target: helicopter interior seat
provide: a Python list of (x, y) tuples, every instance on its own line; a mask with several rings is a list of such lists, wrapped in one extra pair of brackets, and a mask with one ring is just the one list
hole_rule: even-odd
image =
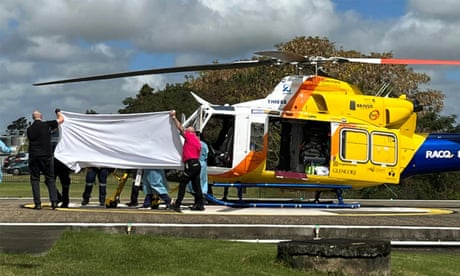
[(220, 167), (230, 167), (232, 166), (232, 162), (233, 140), (233, 127), (230, 127), (228, 130), (222, 143), (218, 148), (217, 151), (214, 147), (210, 146), (210, 152), (212, 156), (213, 161), (209, 161), (209, 157), (208, 160), (208, 164), (212, 166), (212, 165)]
[(313, 135), (302, 144), (301, 153), (301, 158), (300, 158), (304, 165), (309, 165), (313, 164), (318, 165), (325, 165), (327, 160), (326, 155), (327, 151), (324, 144), (319, 136)]

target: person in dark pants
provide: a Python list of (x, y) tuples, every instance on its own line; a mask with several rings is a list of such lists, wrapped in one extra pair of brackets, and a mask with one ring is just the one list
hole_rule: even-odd
[(177, 198), (171, 207), (177, 211), (181, 211), (180, 206), (185, 195), (186, 186), (190, 180), (194, 191), (194, 204), (191, 208), (191, 210), (201, 211), (205, 210), (200, 180), (201, 166), (199, 160), (201, 148), (200, 138), (197, 136), (193, 127), (187, 127), (185, 130), (182, 125), (175, 116), (176, 112), (174, 110), (169, 113), (171, 117), (174, 121), (176, 126), (184, 138), (182, 160), (184, 163), (184, 170), (179, 182), (179, 188)]
[(34, 209), (41, 209), (40, 180), (41, 173), (43, 173), (45, 177), (45, 184), (47, 185), (52, 209), (56, 209), (58, 200), (57, 193), (53, 171), (51, 166), (52, 164), (53, 154), (51, 140), (51, 130), (57, 128), (59, 124), (63, 123), (64, 119), (60, 109), (56, 109), (55, 112), (57, 116), (57, 120), (43, 121), (43, 117), (40, 111), (36, 110), (33, 112), (32, 117), (34, 121), (27, 129), (27, 136), (29, 143), (29, 167), (30, 179), (34, 203)]
[(132, 207), (134, 207), (138, 205), (138, 198), (140, 189), (142, 188), (141, 185), (136, 185), (137, 171), (135, 170), (130, 170), (129, 169), (128, 174), (132, 176), (133, 180), (131, 188), (130, 199), (131, 200), (127, 203), (127, 206)]
[(60, 206), (59, 207), (63, 208), (67, 208), (69, 207), (70, 199), (70, 187), (71, 181), (70, 174), (71, 170), (65, 165), (60, 161), (58, 159), (54, 158), (53, 163), (54, 161), (54, 169), (55, 179), (59, 178), (61, 185), (62, 189), (61, 193), (57, 192), (58, 194), (58, 201), (62, 202)]
[[(58, 207), (65, 208), (69, 208), (70, 199), (69, 197), (71, 180), (70, 175), (71, 170), (59, 160), (53, 157), (53, 163), (52, 165), (55, 182), (58, 177), (61, 184), (62, 189), (61, 194), (57, 188), (58, 203), (59, 201), (62, 204)], [(58, 128), (51, 131), (51, 140), (53, 153), (55, 149), (59, 140), (59, 130)]]
[(106, 192), (107, 181), (108, 173), (108, 169), (106, 168), (89, 167), (87, 168), (85, 189), (83, 195), (83, 199), (80, 205), (86, 205), (89, 203), (93, 186), (95, 183), (97, 176), (99, 184), (99, 206), (105, 206)]

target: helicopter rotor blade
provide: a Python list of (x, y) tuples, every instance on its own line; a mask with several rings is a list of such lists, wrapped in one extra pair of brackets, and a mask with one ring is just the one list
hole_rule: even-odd
[(184, 66), (178, 67), (171, 67), (133, 71), (100, 75), (67, 79), (46, 82), (34, 83), (33, 86), (38, 86), (58, 84), (79, 82), (99, 80), (120, 78), (144, 75), (175, 73), (186, 72), (215, 70), (232, 69), (236, 69), (277, 64), (281, 62), (294, 64), (316, 64), (328, 62), (341, 63), (354, 63), (377, 64), (410, 65), (460, 65), (460, 61), (456, 60), (401, 59), (395, 58), (358, 58), (336, 57), (331, 57), (327, 58), (318, 56), (316, 57), (310, 57), (295, 53), (282, 51), (261, 51), (254, 54), (270, 57), (272, 59), (258, 60), (247, 60), (237, 61), (230, 63)]
[(307, 62), (309, 61), (306, 57), (296, 53), (280, 51), (261, 51), (259, 52), (255, 52), (255, 54), (263, 56), (266, 56), (277, 59), (284, 62), (289, 63), (297, 62), (300, 63)]
[(200, 71), (215, 70), (232, 69), (236, 69), (260, 66), (269, 65), (273, 64), (275, 62), (272, 60), (248, 60), (244, 61), (237, 61), (230, 63), (199, 65), (160, 68), (126, 72), (100, 75), (67, 79), (54, 81), (35, 83), (32, 85), (37, 86), (68, 83), (89, 81), (120, 78), (136, 76), (154, 74), (177, 73), (183, 72)]
[(439, 60), (417, 59), (408, 59), (386, 58), (351, 58), (339, 57), (330, 58), (332, 61), (343, 62), (366, 63), (371, 64), (375, 64), (406, 65), (460, 65), (460, 61), (456, 60)]

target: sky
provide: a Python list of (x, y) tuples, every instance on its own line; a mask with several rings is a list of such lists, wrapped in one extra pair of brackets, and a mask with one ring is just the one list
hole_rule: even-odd
[[(275, 49), (276, 44), (289, 41), (298, 36), (313, 36), (326, 37), (337, 46), (349, 50), (357, 50), (365, 54), (373, 52), (392, 52), (395, 58), (448, 59), (460, 60), (460, 1), (451, 0), (217, 0), (44, 0), (1, 0), (0, 8), (0, 134), (5, 133), (6, 126), (20, 117), (31, 119), (31, 113), (36, 109), (42, 111), (45, 120), (55, 119), (54, 110), (58, 107), (66, 111), (82, 113), (91, 109), (101, 113), (116, 113), (125, 106), (121, 102), (127, 97), (134, 97), (145, 82), (157, 90), (163, 88), (166, 83), (184, 82), (183, 74), (156, 75), (48, 86), (32, 86), (33, 83), (69, 78), (146, 69), (211, 63), (216, 60), (226, 62), (253, 57), (254, 52)], [(460, 68), (444, 66), (417, 66), (414, 70), (426, 73), (431, 77), (430, 88), (443, 91), (446, 96), (443, 115), (460, 115), (457, 105), (460, 101)]]

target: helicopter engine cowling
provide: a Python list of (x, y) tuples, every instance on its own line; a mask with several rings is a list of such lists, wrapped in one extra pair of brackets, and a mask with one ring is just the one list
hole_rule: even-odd
[(398, 98), (384, 98), (385, 116), (385, 126), (391, 128), (399, 127), (403, 124), (410, 118), (414, 111), (413, 103), (407, 100), (406, 99), (405, 95)]

